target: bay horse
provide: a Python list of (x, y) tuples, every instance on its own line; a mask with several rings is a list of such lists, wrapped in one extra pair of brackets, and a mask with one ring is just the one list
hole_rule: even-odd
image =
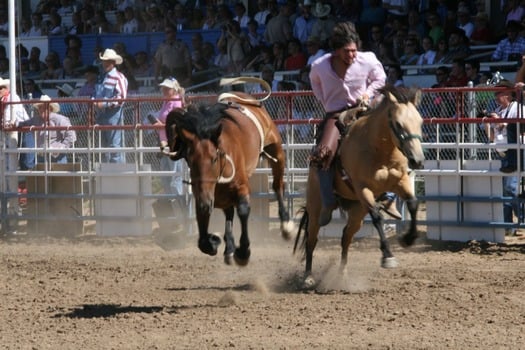
[[(265, 107), (251, 95), (239, 92), (221, 94), (218, 102), (210, 106), (189, 106), (187, 110), (175, 109), (167, 117), (166, 127), (171, 153), (176, 153), (175, 143), (180, 142), (184, 150), (184, 157), (189, 167), (192, 188), (195, 199), (196, 215), (199, 233), (198, 246), (203, 253), (213, 256), (217, 254), (217, 249), (221, 242), (220, 236), (208, 232), (210, 218), (213, 208), (219, 208), (223, 210), (226, 222), (224, 236), (225, 245), (224, 260), (226, 264), (232, 264), (232, 257), (238, 265), (243, 266), (248, 263), (250, 255), (250, 242), (248, 232), (248, 219), (250, 212), (250, 196), (249, 179), (258, 165), (261, 156), (267, 157), (271, 168), (273, 179), (272, 187), (278, 203), (278, 210), (281, 226), (281, 232), (284, 238), (290, 239), (296, 228), (284, 204), (284, 180), (285, 158), (280, 134)], [(241, 235), (237, 248), (232, 231), (235, 207), (241, 224)]]
[[(365, 215), (369, 214), (373, 224), (379, 235), (382, 254), (381, 266), (385, 268), (397, 267), (397, 262), (391, 251), (383, 229), (382, 206), (376, 201), (385, 191), (393, 192), (406, 202), (410, 218), (409, 230), (401, 239), (401, 245), (406, 246), (412, 245), (417, 237), (417, 224), (416, 217), (418, 206), (418, 201), (412, 188), (408, 170), (423, 168), (424, 158), (421, 142), (422, 117), (416, 108), (420, 90), (412, 89), (398, 89), (391, 87), (386, 87), (381, 90), (381, 101), (348, 126), (348, 130), (341, 140), (336, 165), (334, 187), (339, 207), (347, 213), (347, 221), (342, 234), (341, 245), (342, 249), (340, 265), (340, 272), (344, 271), (347, 263), (348, 249), (355, 233), (361, 228)], [(320, 190), (316, 167), (312, 164), (308, 174), (306, 203), (294, 247), (295, 254), (300, 239), (301, 231), (305, 232), (302, 243), (306, 259), (304, 282), (304, 288), (312, 288), (316, 283), (312, 275), (312, 267), (313, 253), (318, 240), (319, 225), (318, 220), (321, 207)]]

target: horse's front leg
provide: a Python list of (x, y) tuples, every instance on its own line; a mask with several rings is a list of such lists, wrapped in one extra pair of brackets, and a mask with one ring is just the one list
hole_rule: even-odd
[(407, 208), (409, 212), (411, 219), (409, 229), (407, 233), (402, 236), (400, 240), (400, 244), (405, 247), (411, 246), (418, 237), (417, 226), (417, 213), (419, 201), (414, 197), (406, 200)]
[(224, 238), (225, 244), (224, 257), (224, 261), (227, 265), (231, 265), (233, 261), (233, 257), (235, 249), (235, 243), (233, 234), (232, 229), (233, 231), (233, 220), (235, 211), (233, 205), (223, 210), (225, 217), (225, 229)]
[(284, 153), (280, 143), (276, 143), (270, 145), (265, 148), (266, 152), (271, 155), (274, 159), (269, 159), (270, 167), (271, 165), (273, 179), (272, 188), (275, 194), (278, 204), (278, 213), (280, 221), (281, 234), (284, 239), (291, 240), (297, 229), (294, 223), (290, 218), (289, 213), (284, 203), (284, 174), (285, 164)]
[(196, 200), (196, 216), (198, 225), (199, 233), (198, 248), (204, 253), (213, 256), (217, 254), (217, 249), (221, 242), (220, 236), (214, 234), (208, 233), (209, 224), (211, 212), (213, 208), (211, 204), (204, 202), (200, 200)]
[(250, 247), (250, 243), (248, 233), (248, 219), (250, 212), (249, 196), (245, 195), (240, 197), (237, 209), (238, 216), (240, 220), (241, 226), (241, 234), (240, 238), (239, 247), (235, 249), (234, 258), (237, 264), (241, 266), (247, 265), (251, 254)]
[(372, 218), (372, 222), (377, 231), (379, 235), (380, 241), (380, 248), (382, 252), (382, 256), (381, 265), (384, 268), (394, 268), (398, 266), (398, 262), (391, 252), (390, 247), (383, 229), (383, 218), (379, 211), (379, 207), (377, 206), (369, 210), (370, 217)]

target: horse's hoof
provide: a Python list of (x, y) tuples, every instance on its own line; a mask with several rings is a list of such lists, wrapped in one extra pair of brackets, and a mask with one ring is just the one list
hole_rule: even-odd
[(396, 258), (394, 257), (383, 257), (381, 261), (381, 267), (384, 268), (397, 268), (399, 264)]
[(297, 230), (297, 228), (295, 224), (292, 220), (290, 220), (286, 222), (281, 222), (281, 232), (283, 239), (284, 239), (288, 241), (294, 238), (295, 238), (295, 234)]
[(224, 257), (224, 261), (226, 265), (232, 265), (234, 260), (234, 258), (233, 253), (228, 253), (230, 254), (225, 254)]
[(211, 256), (215, 256), (217, 253), (217, 249), (221, 242), (221, 238), (215, 234), (213, 234), (209, 233), (204, 239), (199, 239), (198, 244), (198, 246), (201, 251), (202, 252)]
[(248, 247), (246, 250), (242, 250), (239, 248), (238, 247), (235, 251), (234, 258), (237, 265), (241, 266), (245, 266), (248, 264), (251, 253), (250, 249)]
[(405, 248), (412, 246), (417, 238), (417, 234), (414, 234), (408, 233), (404, 235), (399, 239), (399, 241), (400, 245)]
[(306, 290), (310, 290), (314, 288), (316, 283), (315, 279), (310, 275), (306, 277), (303, 282), (303, 289)]

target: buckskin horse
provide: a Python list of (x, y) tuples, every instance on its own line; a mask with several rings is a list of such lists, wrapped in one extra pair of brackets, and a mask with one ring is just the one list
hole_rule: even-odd
[[(283, 202), (285, 157), (279, 132), (261, 101), (248, 94), (239, 92), (221, 93), (216, 104), (209, 106), (189, 106), (187, 110), (178, 109), (171, 112), (167, 118), (166, 127), (172, 159), (183, 156), (189, 166), (192, 190), (195, 198), (196, 216), (199, 232), (198, 247), (204, 254), (215, 255), (222, 240), (216, 235), (207, 231), (213, 207), (223, 209), (226, 220), (224, 238), (225, 243), (224, 260), (226, 264), (231, 264), (233, 258), (237, 264), (243, 266), (248, 263), (250, 255), (250, 242), (248, 232), (248, 219), (250, 212), (250, 196), (249, 179), (258, 165), (261, 155), (268, 159), (273, 178), (272, 188), (276, 195), (282, 235), (285, 239), (290, 239), (296, 228)], [(241, 224), (241, 235), (237, 248), (232, 231), (235, 207)], [(177, 155), (177, 144), (182, 145), (183, 154)], [(269, 86), (264, 82), (260, 83), (270, 91)]]
[[(397, 89), (387, 86), (381, 90), (381, 101), (348, 126), (348, 130), (341, 140), (338, 160), (336, 159), (336, 173), (334, 185), (340, 208), (347, 212), (347, 221), (342, 234), (341, 245), (342, 249), (340, 265), (340, 272), (344, 271), (347, 263), (348, 249), (355, 233), (361, 228), (365, 215), (369, 214), (373, 224), (379, 235), (382, 254), (381, 266), (385, 268), (397, 267), (397, 262), (391, 251), (383, 229), (383, 219), (380, 205), (376, 201), (381, 194), (387, 191), (395, 192), (406, 203), (410, 218), (410, 225), (407, 233), (401, 237), (401, 245), (411, 246), (417, 237), (417, 223), (416, 218), (418, 202), (411, 185), (409, 170), (423, 168), (424, 156), (421, 144), (421, 136), (422, 118), (415, 106), (420, 94), (418, 89)], [(305, 232), (301, 245), (304, 249), (306, 264), (304, 279), (304, 288), (313, 288), (316, 283), (312, 275), (312, 265), (313, 253), (317, 243), (319, 228), (318, 220), (321, 207), (319, 183), (317, 179), (317, 170), (312, 165), (308, 174), (306, 203), (294, 247), (294, 254), (300, 241), (301, 231)]]

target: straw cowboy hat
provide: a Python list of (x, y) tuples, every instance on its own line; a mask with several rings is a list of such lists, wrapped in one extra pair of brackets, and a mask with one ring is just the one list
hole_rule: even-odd
[(100, 59), (104, 61), (106, 60), (110, 60), (115, 62), (118, 65), (122, 64), (123, 60), (122, 56), (118, 55), (115, 50), (111, 49), (105, 49), (104, 53), (101, 56), (100, 54)]
[(61, 86), (57, 86), (55, 87), (66, 95), (68, 96), (72, 96), (73, 92), (74, 92), (74, 88), (70, 85), (66, 83), (65, 83)]
[(181, 88), (180, 84), (178, 82), (175, 78), (165, 78), (164, 81), (159, 84), (159, 87), (166, 87), (172, 89), (176, 90), (174, 91), (179, 91)]
[(328, 4), (324, 4), (320, 2), (317, 2), (315, 6), (312, 10), (312, 14), (316, 17), (320, 18), (325, 17), (329, 15), (331, 11), (331, 6)]
[(38, 108), (40, 106), (45, 105), (49, 105), (49, 107), (50, 111), (55, 113), (59, 112), (60, 108), (59, 104), (54, 102), (50, 103), (51, 99), (48, 95), (42, 95), (40, 98), (39, 102), (38, 102), (33, 105), (35, 107), (33, 108)]
[(0, 86), (8, 86), (6, 87), (10, 86), (10, 80), (8, 79), (3, 79), (1, 76), (0, 79)]

